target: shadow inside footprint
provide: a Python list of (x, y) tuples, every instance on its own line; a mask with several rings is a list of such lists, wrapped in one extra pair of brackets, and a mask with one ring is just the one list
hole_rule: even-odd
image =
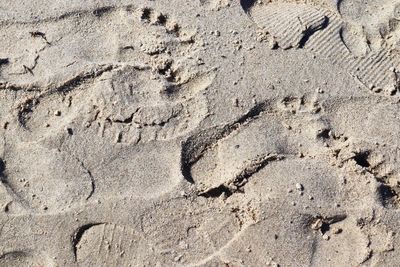
[(248, 12), (251, 7), (253, 6), (256, 1), (257, 0), (240, 0), (240, 4), (244, 11), (247, 12)]
[(0, 180), (2, 176), (3, 177), (5, 174), (4, 175), (5, 169), (5, 163), (1, 158), (0, 161)]

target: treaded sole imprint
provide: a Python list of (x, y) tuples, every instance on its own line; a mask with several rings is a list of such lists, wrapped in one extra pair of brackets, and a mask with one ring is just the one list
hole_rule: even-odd
[(284, 3), (271, 3), (273, 4), (255, 5), (249, 10), (248, 14), (257, 25), (263, 28), (274, 37), (279, 46), (284, 49), (293, 48), (304, 48), (310, 51), (319, 57), (325, 58), (334, 64), (339, 66), (362, 83), (364, 86), (377, 92), (385, 91), (394, 95), (398, 87), (398, 82), (396, 70), (400, 67), (400, 60), (393, 54), (389, 48), (384, 47), (379, 51), (370, 51), (364, 56), (357, 56), (349, 50), (342, 38), (342, 31), (345, 23), (338, 14), (328, 10), (304, 4)]

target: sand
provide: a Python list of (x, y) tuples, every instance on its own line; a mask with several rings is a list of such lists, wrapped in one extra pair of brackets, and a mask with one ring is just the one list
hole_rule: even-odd
[(0, 0), (0, 266), (336, 266), (400, 266), (400, 164), (400, 0), (195, 0), (189, 1), (79, 0)]

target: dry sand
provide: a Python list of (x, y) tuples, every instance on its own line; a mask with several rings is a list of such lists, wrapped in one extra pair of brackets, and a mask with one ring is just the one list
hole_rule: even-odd
[(325, 266), (400, 266), (400, 186), (400, 0), (394, 0), (189, 0), (89, 0), (0, 0), (0, 266)]

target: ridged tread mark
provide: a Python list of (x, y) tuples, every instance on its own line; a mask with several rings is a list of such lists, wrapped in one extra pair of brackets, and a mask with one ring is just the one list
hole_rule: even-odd
[(286, 49), (292, 47), (297, 47), (301, 46), (306, 42), (302, 39), (307, 39), (317, 31), (327, 26), (327, 17), (319, 12), (305, 5), (301, 8), (295, 9), (285, 8), (285, 12), (282, 14), (280, 5), (271, 5), (272, 8), (267, 9), (267, 15), (262, 12), (251, 12), (250, 16), (255, 17), (260, 20), (260, 24), (265, 27), (270, 34), (275, 37), (282, 48)]
[[(301, 4), (280, 2), (281, 3), (271, 3), (259, 6), (252, 4), (246, 11), (254, 22), (274, 36), (280, 47), (284, 49), (295, 47), (304, 48), (309, 50), (321, 57), (329, 60), (334, 64), (344, 68), (347, 73), (356, 78), (366, 87), (370, 89), (375, 88), (376, 93), (386, 88), (398, 86), (396, 79), (393, 78), (393, 71), (400, 67), (400, 61), (393, 55), (388, 47), (383, 47), (379, 52), (369, 52), (365, 57), (358, 57), (351, 52), (346, 45), (341, 37), (341, 33), (343, 29), (344, 22), (339, 15), (328, 10), (321, 8), (305, 4)], [(303, 21), (304, 24), (318, 24), (318, 18), (326, 16), (329, 20), (329, 24), (324, 27), (317, 28), (312, 33), (312, 38), (307, 39), (301, 46), (296, 42), (296, 36), (301, 36), (305, 31), (301, 31), (296, 20)], [(340, 0), (337, 5), (340, 6)]]

